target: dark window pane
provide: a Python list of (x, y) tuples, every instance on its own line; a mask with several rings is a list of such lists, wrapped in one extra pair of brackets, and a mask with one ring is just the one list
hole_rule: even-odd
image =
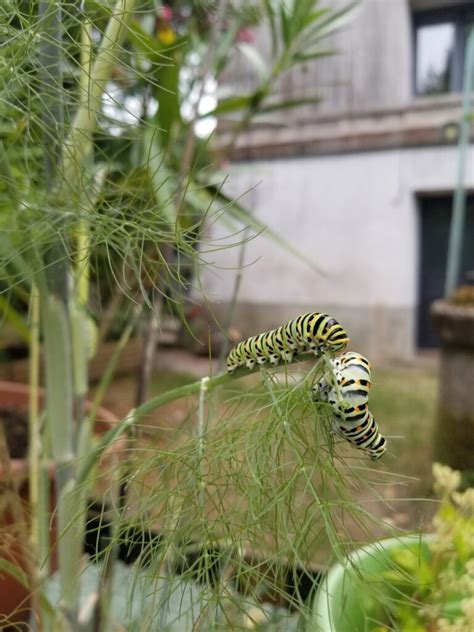
[(451, 88), (451, 80), (455, 41), (455, 25), (449, 22), (419, 27), (417, 31), (416, 62), (416, 90), (418, 94), (437, 94), (449, 92)]

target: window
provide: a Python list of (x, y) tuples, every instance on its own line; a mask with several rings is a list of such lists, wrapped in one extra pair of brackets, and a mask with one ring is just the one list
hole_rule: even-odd
[(414, 14), (415, 48), (415, 60), (414, 87), (416, 95), (431, 95), (462, 91), (464, 56), (464, 51), (469, 28), (474, 25), (474, 8), (471, 4), (452, 7), (442, 9), (421, 11)]

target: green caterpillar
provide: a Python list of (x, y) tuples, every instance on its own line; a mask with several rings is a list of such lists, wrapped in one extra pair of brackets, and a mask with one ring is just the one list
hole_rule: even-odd
[(327, 314), (315, 313), (306, 313), (278, 328), (244, 340), (231, 350), (227, 358), (227, 371), (232, 374), (236, 369), (243, 367), (251, 369), (257, 364), (262, 365), (266, 363), (277, 365), (281, 362), (290, 362), (297, 356), (312, 353), (318, 355), (324, 350), (334, 352), (344, 350), (349, 340), (347, 333), (337, 321)]

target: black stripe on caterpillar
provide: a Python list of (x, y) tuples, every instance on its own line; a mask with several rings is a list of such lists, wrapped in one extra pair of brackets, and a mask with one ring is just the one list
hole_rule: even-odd
[(275, 329), (244, 340), (231, 350), (227, 358), (227, 371), (232, 374), (236, 369), (244, 367), (251, 369), (257, 364), (262, 365), (266, 363), (277, 365), (282, 362), (290, 362), (297, 356), (313, 353), (318, 356), (323, 350), (331, 352), (341, 351), (345, 348), (349, 340), (347, 333), (337, 321), (327, 314), (315, 313), (306, 313)]
[[(386, 438), (379, 432), (377, 423), (368, 409), (368, 397), (371, 384), (371, 369), (369, 361), (363, 356), (355, 352), (347, 352), (329, 361), (331, 365), (331, 374), (327, 373), (312, 390), (313, 400), (330, 403), (333, 408), (333, 425), (335, 430), (349, 442), (357, 448), (365, 450), (372, 460), (378, 459), (385, 453), (387, 446)], [(337, 388), (333, 382), (337, 382)]]

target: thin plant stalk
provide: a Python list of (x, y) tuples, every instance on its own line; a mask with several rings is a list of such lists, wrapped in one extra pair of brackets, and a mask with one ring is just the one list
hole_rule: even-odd
[(141, 365), (138, 378), (137, 389), (135, 401), (136, 407), (142, 404), (146, 401), (148, 388), (154, 364), (163, 301), (161, 293), (155, 293), (149, 313), (144, 335), (143, 338), (143, 352)]
[[(90, 264), (90, 230), (89, 223), (82, 217), (79, 222), (77, 233), (77, 256), (76, 271), (77, 297), (79, 305), (87, 305), (89, 294)], [(89, 20), (85, 17), (81, 27), (81, 66), (80, 81), (79, 85), (80, 89), (80, 98), (79, 100), (80, 108), (88, 109), (91, 105), (89, 98), (91, 76), (92, 56), (92, 26)], [(92, 151), (92, 134), (90, 131), (88, 135), (84, 137), (84, 141), (90, 147), (88, 153)], [(96, 187), (101, 188), (101, 182), (96, 182)], [(92, 112), (89, 112), (89, 116), (92, 116)], [(93, 205), (94, 201), (88, 203)]]
[[(29, 422), (28, 426), (29, 434), (28, 447), (29, 479), (30, 529), (30, 543), (33, 559), (40, 563), (46, 562), (48, 558), (48, 552), (44, 548), (44, 536), (42, 532), (48, 520), (48, 498), (44, 499), (46, 503), (41, 503), (43, 495), (41, 491), (42, 484), (41, 457), (41, 423), (39, 411), (39, 382), (40, 360), (40, 309), (39, 294), (37, 288), (33, 285), (31, 290), (30, 309), (29, 376)], [(37, 565), (32, 565), (31, 590), (32, 610), (36, 619), (38, 616), (40, 621), (45, 621), (45, 613), (41, 609), (41, 603), (39, 597), (39, 588), (41, 581), (41, 571)], [(45, 546), (48, 546), (47, 537)], [(44, 571), (48, 571), (47, 565)]]
[[(51, 252), (52, 262), (46, 272), (48, 289), (40, 296), (46, 366), (46, 397), (47, 431), (51, 440), (52, 457), (56, 467), (57, 525), (60, 536), (58, 547), (58, 562), (63, 592), (63, 607), (65, 615), (71, 626), (75, 625), (77, 606), (77, 568), (78, 550), (77, 539), (73, 530), (67, 530), (71, 508), (68, 496), (74, 485), (72, 360), (71, 347), (71, 325), (69, 307), (68, 268), (64, 251), (64, 244), (58, 240)], [(43, 99), (43, 120), (44, 178), (49, 198), (53, 200), (57, 186), (62, 136), (63, 108), (62, 95), (58, 88), (62, 85), (63, 39), (61, 4), (42, 1), (39, 5), (39, 14), (43, 40), (40, 52), (41, 65), (40, 86)]]
[(209, 377), (206, 376), (201, 379), (200, 384), (198, 410), (198, 421), (197, 426), (198, 448), (199, 472), (198, 478), (200, 487), (199, 491), (200, 503), (200, 509), (204, 515), (205, 495), (205, 483), (203, 462), (204, 454), (204, 439), (206, 430), (205, 415), (205, 406), (208, 389)]
[(90, 151), (90, 135), (97, 127), (97, 115), (100, 110), (101, 100), (106, 84), (109, 80), (119, 52), (121, 44), (126, 34), (126, 25), (136, 4), (136, 0), (117, 0), (106, 28), (97, 54), (91, 68), (87, 90), (74, 118), (69, 135), (64, 144), (62, 155), (62, 169), (63, 181), (68, 187), (71, 183), (80, 182), (81, 168)]
[(181, 172), (182, 182), (177, 200), (176, 207), (179, 211), (184, 201), (186, 193), (186, 188), (183, 183), (192, 165), (196, 140), (196, 136), (194, 127), (199, 115), (199, 108), (205, 89), (207, 80), (213, 64), (213, 60), (216, 49), (224, 23), (228, 5), (228, 0), (221, 0), (217, 6), (217, 15), (212, 27), (207, 48), (200, 71), (200, 78), (201, 82), (200, 89), (194, 104), (185, 144), (184, 152), (180, 170)]
[(78, 448), (78, 452), (79, 460), (85, 458), (90, 451), (90, 440), (92, 436), (92, 432), (93, 424), (97, 414), (98, 409), (113, 378), (117, 365), (122, 353), (126, 347), (138, 321), (141, 311), (141, 306), (137, 306), (132, 316), (127, 325), (123, 330), (120, 337), (115, 346), (95, 393), (91, 406), (80, 430)]
[(51, 441), (52, 456), (56, 467), (56, 481), (57, 501), (56, 514), (59, 537), (58, 548), (58, 559), (63, 595), (63, 606), (66, 617), (72, 626), (75, 620), (77, 607), (78, 544), (74, 526), (70, 528), (70, 517), (77, 512), (77, 506), (71, 503), (70, 495), (73, 490), (75, 475), (75, 457), (73, 447), (73, 399), (72, 376), (72, 358), (70, 324), (65, 306), (54, 293), (43, 299), (42, 314), (45, 359), (47, 368), (46, 379), (46, 406), (48, 430)]

